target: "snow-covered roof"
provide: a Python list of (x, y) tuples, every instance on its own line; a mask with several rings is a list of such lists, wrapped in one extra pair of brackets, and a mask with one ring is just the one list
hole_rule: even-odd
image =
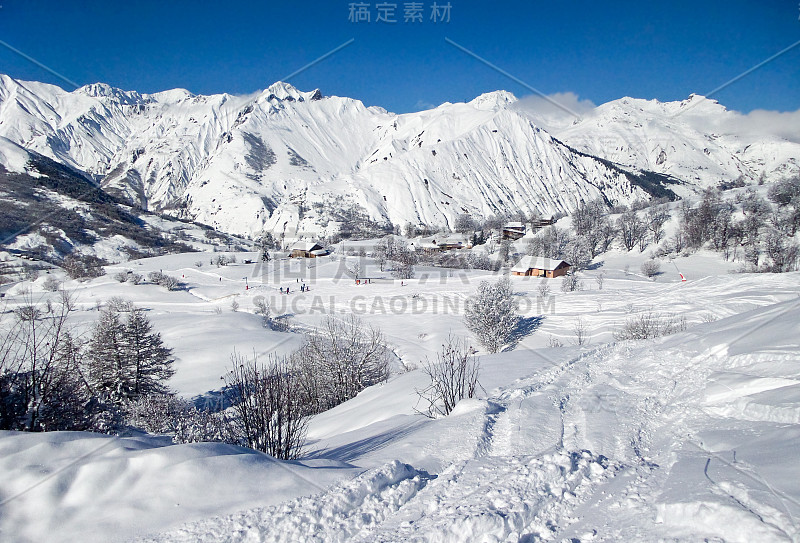
[(309, 241), (300, 241), (302, 242), (297, 242), (291, 247), (291, 251), (299, 250), (308, 252), (317, 250), (322, 248), (317, 243)]
[(467, 243), (467, 238), (462, 234), (453, 234), (437, 241), (439, 245), (455, 245), (459, 244), (464, 245)]
[(523, 223), (518, 221), (512, 221), (514, 222), (509, 222), (503, 227), (505, 228), (518, 229), (524, 229), (525, 227)]
[(312, 255), (319, 256), (324, 256), (328, 254), (328, 251), (325, 249), (317, 249), (319, 250), (314, 250), (310, 251)]
[(536, 269), (553, 271), (562, 263), (569, 265), (565, 261), (558, 259), (554, 259), (537, 256), (526, 255), (520, 259), (520, 260), (515, 266), (511, 268), (511, 272), (525, 272), (530, 269)]

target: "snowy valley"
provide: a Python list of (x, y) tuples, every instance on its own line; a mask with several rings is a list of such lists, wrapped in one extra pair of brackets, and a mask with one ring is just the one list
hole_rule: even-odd
[[(623, 97), (560, 125), (538, 117), (504, 90), (399, 116), (354, 100), (277, 84), (250, 96), (195, 95), (181, 89), (145, 95), (96, 83), (68, 93), (58, 87), (0, 76), (0, 373), (0, 541), (117, 542), (427, 541), (432, 542), (800, 541), (800, 144), (730, 129), (733, 112), (700, 96), (669, 104)], [(526, 262), (562, 263), (563, 278), (522, 265)], [(463, 387), (449, 398), (434, 386)]]

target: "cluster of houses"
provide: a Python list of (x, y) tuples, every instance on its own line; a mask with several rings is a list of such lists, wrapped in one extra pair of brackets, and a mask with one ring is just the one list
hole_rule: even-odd
[[(542, 257), (525, 255), (510, 269), (511, 275), (554, 278), (566, 275), (572, 266), (563, 260)], [(431, 253), (462, 249), (469, 249), (473, 247), (472, 237), (466, 234), (454, 233), (452, 234), (440, 234), (419, 238), (409, 243), (415, 250)], [(291, 246), (289, 257), (294, 258), (315, 258), (328, 255), (328, 251), (318, 243), (307, 241), (300, 241)], [(520, 239), (528, 233), (528, 226), (520, 222), (510, 222), (503, 227), (500, 233), (501, 239), (515, 241)], [(532, 222), (530, 226), (531, 231), (535, 231), (543, 227), (553, 224), (553, 219), (539, 219)]]
[(473, 247), (472, 238), (465, 234), (456, 233), (452, 234), (439, 234), (420, 238), (409, 243), (416, 250), (421, 250), (425, 252), (440, 252), (450, 250), (465, 249), (469, 249)]

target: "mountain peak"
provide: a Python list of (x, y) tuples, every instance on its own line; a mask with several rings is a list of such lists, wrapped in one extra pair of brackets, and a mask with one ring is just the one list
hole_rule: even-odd
[(477, 109), (486, 110), (494, 110), (503, 108), (519, 100), (510, 92), (503, 90), (499, 90), (482, 94), (468, 103)]
[(277, 99), (284, 101), (298, 101), (302, 102), (308, 100), (312, 101), (321, 99), (323, 96), (319, 89), (309, 92), (305, 92), (301, 91), (292, 85), (283, 81), (279, 81), (274, 83), (261, 94), (268, 96), (266, 100)]
[(92, 83), (79, 88), (74, 92), (95, 98), (106, 98), (121, 104), (130, 105), (137, 104), (142, 102), (142, 97), (137, 91), (125, 91), (111, 86), (105, 83)]

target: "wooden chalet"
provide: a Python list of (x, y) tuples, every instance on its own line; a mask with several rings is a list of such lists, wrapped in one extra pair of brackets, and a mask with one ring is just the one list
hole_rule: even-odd
[(321, 256), (325, 256), (329, 254), (322, 246), (314, 242), (298, 242), (291, 247), (289, 257), (294, 258), (315, 258)]
[(526, 232), (526, 226), (521, 222), (508, 222), (502, 229), (501, 240), (510, 240), (515, 241), (525, 236)]
[(525, 256), (510, 270), (512, 275), (523, 276), (531, 276), (553, 278), (566, 275), (571, 266), (563, 260), (553, 259), (535, 256)]

